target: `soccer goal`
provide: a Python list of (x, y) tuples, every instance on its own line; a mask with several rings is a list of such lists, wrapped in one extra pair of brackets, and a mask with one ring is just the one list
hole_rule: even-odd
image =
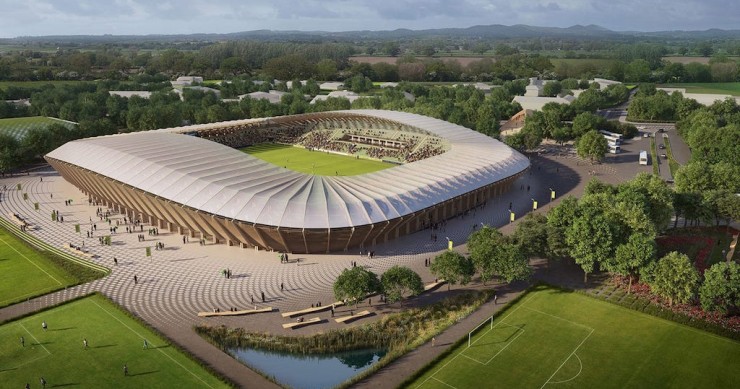
[(488, 318), (481, 323), (477, 326), (471, 331), (469, 332), (468, 337), (468, 349), (471, 345), (472, 335), (474, 333), (486, 324), (490, 323), (490, 327), (489, 331), (492, 330), (493, 326), (493, 320), (494, 316), (493, 315), (489, 318)]

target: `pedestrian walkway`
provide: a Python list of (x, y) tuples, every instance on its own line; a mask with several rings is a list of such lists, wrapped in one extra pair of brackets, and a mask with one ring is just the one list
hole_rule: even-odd
[[(556, 191), (558, 201), (566, 195), (582, 193), (588, 167), (579, 165), (575, 159), (534, 155), (532, 159), (532, 169), (513, 183), (510, 192), (488, 200), (486, 205), (446, 222), (436, 233), (438, 240), (431, 239), (429, 229), (371, 248), (376, 253), (372, 259), (355, 253), (342, 253), (315, 255), (291, 255), (291, 263), (281, 263), (277, 253), (210, 244), (201, 245), (196, 241), (183, 244), (181, 235), (162, 229), (155, 236), (146, 233), (153, 226), (141, 224), (135, 232), (125, 232), (135, 226), (113, 211), (108, 221), (95, 213), (101, 205), (90, 205), (86, 196), (48, 167), (28, 176), (19, 176), (0, 179), (0, 186), (7, 185), (0, 207), (0, 218), (9, 213), (18, 213), (38, 227), (27, 232), (57, 247), (71, 244), (83, 247), (95, 256), (87, 260), (112, 269), (109, 276), (84, 285), (57, 292), (0, 310), (0, 319), (5, 320), (97, 290), (147, 322), (226, 376), (247, 387), (247, 376), (259, 382), (269, 383), (196, 335), (191, 327), (201, 324), (242, 327), (247, 330), (283, 334), (307, 334), (346, 326), (324, 316), (320, 324), (293, 330), (281, 328), (281, 312), (298, 311), (312, 304), (335, 302), (332, 286), (337, 276), (354, 262), (378, 274), (395, 265), (405, 265), (418, 272), (426, 285), (436, 279), (423, 263), (447, 248), (448, 238), (462, 253), (468, 235), (484, 224), (510, 231), (515, 224), (509, 224), (510, 208), (518, 220), (532, 210), (533, 201), (538, 201), (540, 213), (550, 206), (550, 188)], [(197, 312), (255, 309), (274, 307), (277, 311), (258, 315), (199, 318)], [(606, 182), (621, 180), (604, 167), (599, 167)], [(111, 245), (100, 245), (99, 237), (111, 235)], [(53, 221), (50, 214), (56, 211), (65, 221)], [(432, 294), (444, 297), (446, 288), (437, 288)], [(350, 314), (346, 307), (336, 312), (338, 317)], [(381, 315), (374, 315), (360, 321), (377, 320)], [(154, 250), (157, 243), (165, 244), (163, 250)], [(444, 336), (438, 339), (438, 345), (444, 344)], [(226, 268), (232, 276), (223, 276)], [(39, 210), (34, 210), (34, 203), (39, 203)], [(21, 184), (22, 190), (16, 190), (16, 184)], [(145, 255), (148, 246), (152, 256)], [(499, 303), (507, 301), (502, 294)], [(80, 233), (74, 229), (79, 223)], [(137, 237), (144, 234), (143, 242)]]

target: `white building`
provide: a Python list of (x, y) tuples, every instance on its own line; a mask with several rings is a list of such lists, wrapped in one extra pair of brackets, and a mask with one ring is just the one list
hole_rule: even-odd
[(611, 85), (614, 85), (621, 84), (621, 82), (600, 78), (595, 78), (591, 81), (599, 84), (600, 91)]
[(344, 88), (344, 84), (341, 82), (326, 82), (319, 84), (319, 88), (323, 90), (329, 90), (336, 91), (340, 90)]
[(194, 84), (201, 83), (203, 82), (203, 77), (197, 76), (180, 76), (182, 77), (178, 77), (176, 81), (171, 81), (171, 85), (176, 88), (181, 88), (186, 86), (190, 86)]
[(359, 95), (354, 92), (348, 91), (334, 91), (326, 95), (317, 95), (311, 100), (310, 104), (314, 104), (317, 100), (318, 101), (326, 100), (331, 97), (338, 98), (344, 98), (348, 99), (350, 103), (351, 103), (360, 98), (365, 97)]
[(700, 104), (707, 106), (714, 104), (717, 101), (722, 101), (727, 98), (731, 98), (740, 104), (740, 97), (723, 94), (714, 94), (692, 93), (687, 93), (685, 88), (666, 88), (660, 87), (655, 89), (666, 91), (669, 95), (675, 92), (680, 92), (684, 98), (687, 98), (695, 100)]
[(118, 96), (126, 98), (130, 98), (134, 96), (137, 96), (145, 99), (149, 99), (152, 93), (153, 92), (147, 91), (109, 91), (110, 96)]
[(540, 111), (544, 105), (549, 103), (568, 104), (572, 103), (575, 99), (575, 97), (570, 95), (554, 97), (548, 97), (530, 96), (527, 95), (523, 96), (515, 96), (513, 100), (514, 102), (518, 102), (524, 110), (536, 111)]
[(288, 94), (288, 92), (279, 91), (275, 90), (271, 90), (268, 92), (264, 92), (258, 91), (243, 95), (239, 95), (239, 100), (246, 98), (257, 100), (261, 99), (265, 99), (274, 104), (279, 103), (284, 95)]

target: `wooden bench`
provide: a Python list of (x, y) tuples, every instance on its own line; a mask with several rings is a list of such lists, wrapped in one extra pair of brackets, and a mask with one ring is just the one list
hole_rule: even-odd
[[(292, 317), (304, 315), (312, 313), (320, 312), (332, 309), (332, 305), (331, 305), (322, 306), (303, 309), (298, 311), (286, 312), (281, 314), (282, 317)], [(336, 307), (344, 305), (344, 302), (334, 302), (333, 306)]]
[(270, 307), (266, 307), (266, 308), (246, 310), (232, 311), (208, 312), (200, 312), (196, 315), (199, 317), (226, 316), (237, 316), (254, 314), (261, 313), (273, 312), (274, 308)]
[(310, 319), (299, 322), (298, 321), (289, 323), (285, 323), (281, 325), (285, 329), (293, 329), (298, 328), (309, 325), (321, 323), (321, 319), (319, 317), (315, 317)]
[(364, 317), (369, 316), (373, 313), (365, 309), (365, 311), (358, 312), (357, 314), (335, 318), (336, 323), (347, 323)]
[(62, 247), (74, 253), (75, 254), (83, 256), (91, 259), (94, 257), (93, 254), (80, 250), (79, 250), (70, 244), (69, 243), (62, 246)]
[(434, 282), (424, 286), (424, 290), (425, 292), (436, 288), (446, 283), (446, 281), (444, 280), (439, 280), (436, 282)]

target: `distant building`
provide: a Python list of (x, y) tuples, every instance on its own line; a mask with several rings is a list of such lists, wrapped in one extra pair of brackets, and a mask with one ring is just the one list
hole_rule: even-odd
[(540, 111), (544, 105), (554, 102), (560, 104), (569, 104), (576, 99), (575, 97), (570, 95), (554, 97), (546, 97), (530, 96), (524, 95), (526, 96), (515, 96), (513, 101), (519, 103), (524, 110), (536, 111)]
[(254, 100), (265, 99), (274, 104), (279, 103), (284, 95), (289, 93), (275, 90), (271, 90), (268, 92), (263, 92), (259, 91), (250, 93), (244, 95), (240, 95), (239, 98), (241, 100), (245, 98), (254, 99)]
[(384, 83), (380, 83), (379, 86), (381, 88), (390, 88), (397, 87), (399, 83), (395, 82), (382, 82)]
[(149, 99), (152, 93), (153, 92), (147, 91), (109, 91), (109, 95), (114, 96), (118, 96), (126, 98), (130, 98), (134, 96), (140, 97), (145, 99)]
[(311, 100), (310, 104), (314, 104), (317, 100), (318, 101), (326, 100), (331, 97), (340, 98), (344, 98), (348, 99), (351, 103), (358, 99), (364, 97), (359, 95), (354, 92), (348, 91), (334, 91), (326, 95), (317, 95)]
[(659, 87), (655, 89), (664, 91), (669, 94), (671, 94), (674, 92), (680, 92), (684, 98), (692, 99), (703, 105), (708, 106), (713, 104), (717, 101), (722, 101), (728, 98), (732, 98), (740, 105), (740, 97), (724, 94), (713, 94), (691, 93), (687, 93), (685, 88), (669, 88)]
[(621, 84), (621, 82), (600, 78), (595, 78), (591, 81), (599, 84), (600, 90), (602, 90), (611, 85), (614, 85)]
[(529, 80), (529, 84), (525, 88), (525, 95), (523, 96), (529, 97), (533, 97), (542, 96), (543, 92), (544, 86), (547, 82), (536, 77), (531, 77)]
[[(292, 89), (293, 87), (293, 81), (286, 81), (285, 83), (288, 89)], [(303, 86), (307, 85), (307, 80), (301, 80), (300, 83)]]
[(344, 88), (344, 84), (341, 82), (326, 82), (319, 84), (319, 88), (323, 90), (329, 90), (336, 91), (340, 90)]
[(181, 88), (183, 89), (176, 88), (172, 90), (179, 95), (181, 100), (184, 99), (183, 94), (184, 89), (193, 90), (197, 90), (201, 91), (205, 93), (211, 92), (215, 94), (217, 96), (216, 97), (220, 98), (221, 92), (220, 90), (212, 88), (200, 86), (189, 86), (191, 87)]
[(180, 76), (182, 77), (178, 77), (176, 81), (171, 81), (171, 85), (176, 88), (181, 88), (186, 86), (190, 86), (194, 84), (201, 83), (203, 82), (203, 77), (195, 76)]

